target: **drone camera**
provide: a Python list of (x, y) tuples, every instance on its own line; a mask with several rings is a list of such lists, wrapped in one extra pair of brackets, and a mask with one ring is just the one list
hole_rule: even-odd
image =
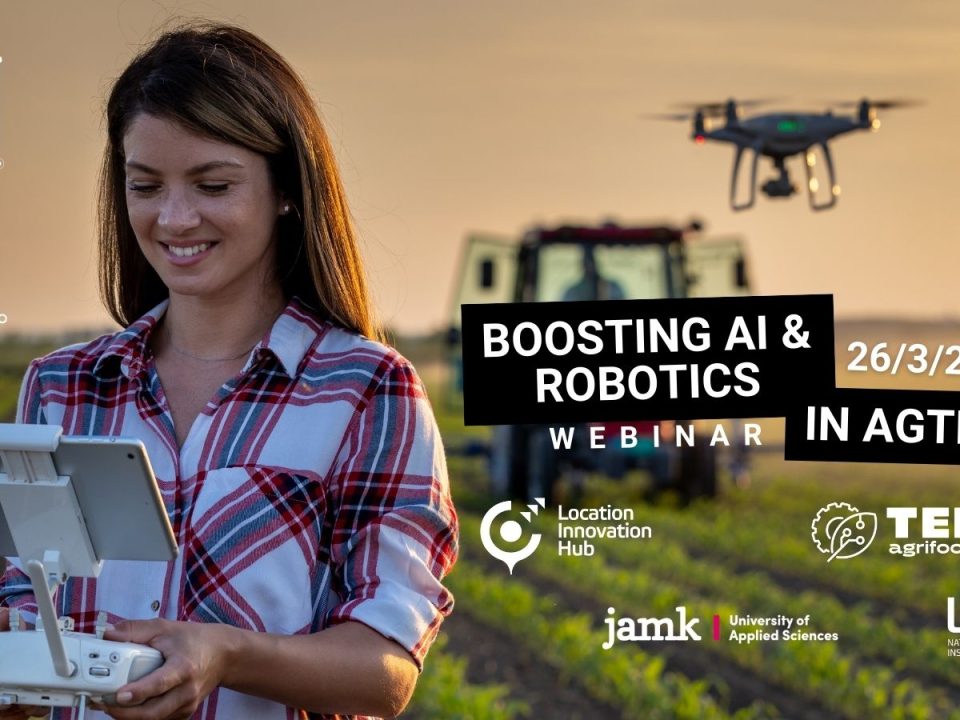
[(768, 197), (773, 198), (783, 197), (784, 198), (792, 196), (797, 190), (795, 185), (785, 176), (768, 179), (761, 187), (762, 192)]

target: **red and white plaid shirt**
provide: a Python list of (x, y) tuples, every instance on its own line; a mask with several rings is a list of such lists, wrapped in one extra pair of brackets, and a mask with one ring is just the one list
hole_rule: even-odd
[[(147, 341), (167, 306), (163, 303), (122, 332), (55, 352), (30, 364), (20, 398), (17, 421), (63, 425), (65, 434), (133, 437), (145, 443), (181, 554), (174, 563), (106, 561), (99, 579), (70, 579), (58, 594), (58, 611), (73, 618), (79, 632), (93, 632), (97, 613), (105, 609), (111, 621), (160, 617), (182, 621), (227, 623), (244, 629), (283, 634), (312, 633), (346, 620), (359, 621), (401, 644), (420, 663), (454, 601), (440, 581), (456, 560), (458, 529), (439, 435), (425, 392), (411, 365), (395, 351), (325, 322), (294, 298), (251, 354), (241, 374), (224, 385), (202, 410), (181, 449)], [(195, 720), (294, 719), (300, 712), (273, 702), (220, 688), (202, 703)], [(0, 604), (19, 608), (31, 622), (37, 609), (26, 577), (11, 565), (0, 581)], [(56, 710), (52, 720), (71, 718), (72, 711)]]

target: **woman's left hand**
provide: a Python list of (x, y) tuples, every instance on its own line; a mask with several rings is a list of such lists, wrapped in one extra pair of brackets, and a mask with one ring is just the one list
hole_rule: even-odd
[(95, 706), (117, 720), (183, 720), (191, 717), (201, 703), (222, 681), (226, 667), (229, 632), (235, 628), (216, 624), (177, 622), (157, 619), (152, 620), (120, 622), (104, 636), (109, 640), (146, 644), (162, 653), (165, 659), (161, 667), (140, 679), (125, 686), (117, 692), (117, 705)]

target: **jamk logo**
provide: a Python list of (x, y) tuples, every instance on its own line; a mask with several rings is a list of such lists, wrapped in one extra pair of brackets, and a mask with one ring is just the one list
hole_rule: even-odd
[[(693, 628), (700, 622), (699, 618), (687, 619), (686, 606), (675, 607), (677, 614), (676, 620), (671, 617), (642, 618), (616, 617), (616, 608), (608, 607), (608, 616), (604, 621), (607, 626), (608, 639), (600, 646), (607, 651), (618, 642), (657, 641), (685, 641), (689, 640), (700, 641), (702, 636)], [(718, 615), (714, 622), (719, 623)]]
[(828, 563), (835, 559), (848, 559), (858, 556), (868, 548), (876, 537), (877, 529), (877, 517), (875, 513), (863, 512), (845, 502), (832, 502), (819, 510), (811, 525), (813, 541), (821, 553), (829, 555)]
[[(495, 558), (505, 563), (511, 575), (514, 567), (518, 562), (530, 556), (538, 547), (542, 538), (541, 533), (534, 533), (526, 545), (516, 550), (505, 550), (498, 546), (493, 537), (493, 524), (498, 517), (506, 513), (512, 512), (512, 502), (508, 500), (496, 504), (485, 513), (481, 523), (481, 540), (485, 549)], [(501, 540), (511, 545), (517, 543), (523, 535), (523, 529), (520, 523), (510, 518), (500, 524), (498, 534)], [(538, 515), (540, 508), (545, 508), (545, 498), (535, 498), (536, 504), (526, 505), (530, 509), (519, 513), (530, 524), (534, 515)]]

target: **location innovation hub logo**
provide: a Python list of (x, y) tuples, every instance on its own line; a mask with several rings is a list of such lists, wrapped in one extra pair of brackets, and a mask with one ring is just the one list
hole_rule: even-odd
[[(487, 511), (481, 522), (481, 540), (484, 547), (490, 555), (506, 564), (511, 575), (516, 563), (530, 556), (538, 547), (542, 538), (541, 533), (534, 533), (524, 546), (514, 549), (503, 549), (499, 543), (506, 543), (508, 547), (517, 546), (523, 535), (523, 527), (517, 520), (509, 519), (500, 523), (497, 532), (500, 541), (494, 539), (493, 534), (494, 524), (501, 515), (512, 512), (513, 508), (512, 501), (507, 500), (496, 504)], [(528, 511), (522, 511), (518, 514), (529, 524), (545, 505), (545, 498), (535, 498), (536, 504), (527, 504)]]
[(877, 532), (877, 513), (863, 512), (846, 502), (832, 502), (819, 510), (811, 525), (813, 541), (821, 553), (829, 555), (828, 560), (853, 558), (861, 554), (872, 544)]

